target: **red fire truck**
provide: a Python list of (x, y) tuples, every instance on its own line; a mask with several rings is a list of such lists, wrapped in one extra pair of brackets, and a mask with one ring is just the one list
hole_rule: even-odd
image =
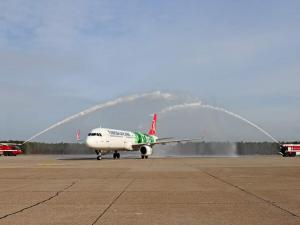
[(18, 145), (19, 144), (9, 143), (0, 143), (0, 157), (1, 155), (8, 156), (15, 156), (23, 153), (23, 152)]
[(300, 144), (284, 144), (280, 146), (280, 151), (279, 153), (284, 157), (295, 157), (296, 155), (300, 155)]

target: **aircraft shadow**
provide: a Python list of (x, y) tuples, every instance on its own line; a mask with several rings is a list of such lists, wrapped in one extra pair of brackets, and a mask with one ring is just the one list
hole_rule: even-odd
[[(68, 161), (87, 161), (96, 160), (96, 156), (92, 156), (94, 155), (90, 156), (65, 156), (57, 158), (57, 160)], [(122, 157), (118, 160), (127, 159), (140, 159), (139, 157), (129, 156), (125, 156), (123, 157)], [(114, 161), (115, 160), (111, 157), (113, 156), (104, 156), (103, 155), (102, 160), (108, 161), (106, 160), (110, 160)]]

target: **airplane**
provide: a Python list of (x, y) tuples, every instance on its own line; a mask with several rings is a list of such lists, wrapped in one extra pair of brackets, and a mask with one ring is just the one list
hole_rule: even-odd
[(16, 156), (23, 153), (23, 152), (18, 146), (21, 144), (11, 143), (0, 143), (0, 157), (1, 155), (8, 156)]
[[(141, 132), (134, 132), (128, 131), (118, 130), (107, 128), (96, 128), (91, 130), (88, 135), (85, 141), (88, 147), (94, 149), (97, 156), (97, 160), (102, 160), (102, 153), (105, 153), (114, 151), (113, 155), (113, 159), (119, 159), (120, 155), (119, 151), (140, 151), (142, 159), (147, 159), (153, 152), (153, 145), (175, 143), (196, 141), (202, 139), (190, 139), (174, 140), (170, 140), (170, 138), (163, 138), (159, 139), (156, 135), (157, 114), (155, 113), (153, 117), (151, 129), (149, 131), (147, 135)], [(76, 136), (78, 141), (80, 139), (80, 133), (78, 130)]]

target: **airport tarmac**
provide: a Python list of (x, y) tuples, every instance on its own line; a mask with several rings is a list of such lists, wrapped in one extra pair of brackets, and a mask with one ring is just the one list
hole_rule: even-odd
[(119, 160), (105, 159), (101, 161), (96, 161), (94, 156), (35, 156), (23, 155), (15, 157), (0, 157), (0, 224), (12, 225), (23, 224), (55, 224), (90, 225), (94, 224), (113, 225), (119, 224), (126, 225), (148, 225), (152, 224), (181, 225), (207, 224), (212, 225), (300, 225), (300, 157), (290, 158), (285, 158), (278, 156), (259, 156), (227, 158), (153, 158), (146, 160), (127, 158)]

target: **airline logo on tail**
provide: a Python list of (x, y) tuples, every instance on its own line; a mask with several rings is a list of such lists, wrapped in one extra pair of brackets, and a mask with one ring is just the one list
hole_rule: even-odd
[(156, 134), (156, 127), (157, 119), (157, 115), (155, 112), (153, 119), (151, 129), (149, 131), (149, 135), (155, 136)]

